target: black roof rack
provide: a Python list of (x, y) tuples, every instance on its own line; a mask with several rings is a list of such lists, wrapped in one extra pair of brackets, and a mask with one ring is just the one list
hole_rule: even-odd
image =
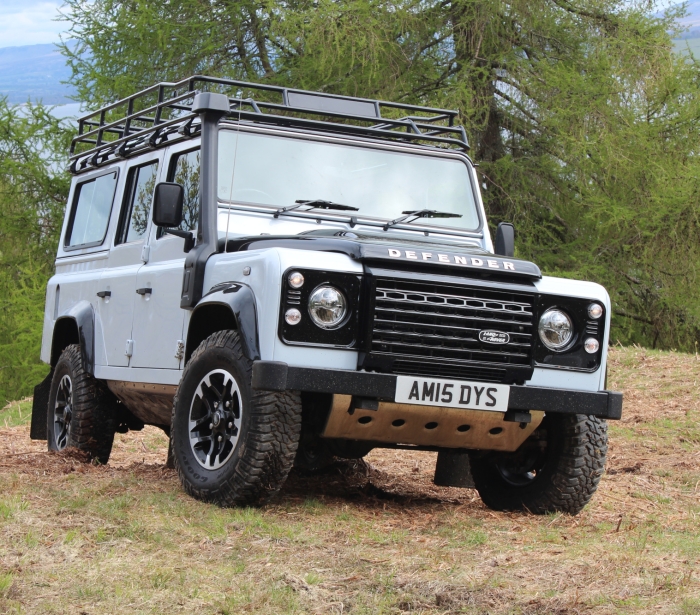
[(201, 91), (219, 92), (228, 95), (231, 109), (229, 119), (377, 138), (469, 150), (465, 129), (454, 125), (457, 111), (328, 94), (205, 76), (194, 76), (175, 83), (163, 82), (79, 118), (79, 133), (71, 143), (70, 169), (74, 174), (89, 170), (114, 160), (128, 157), (197, 135), (201, 128), (199, 115), (192, 112), (194, 96)]

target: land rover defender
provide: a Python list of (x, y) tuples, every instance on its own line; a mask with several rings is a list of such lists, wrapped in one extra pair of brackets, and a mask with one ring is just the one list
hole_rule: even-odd
[(499, 510), (579, 512), (591, 498), (604, 470), (607, 447), (606, 420), (621, 417), (622, 395), (605, 390), (611, 307), (606, 289), (594, 283), (543, 276), (535, 264), (514, 257), (514, 228), (501, 222), (492, 241), (465, 132), (453, 111), (198, 76), (175, 83), (162, 83), (82, 117), (71, 150), (72, 183), (53, 276), (48, 282), (41, 357), (52, 369), (35, 392), (30, 436), (47, 440), (50, 451), (76, 446), (97, 462), (107, 463), (115, 433), (154, 424), (170, 435), (170, 458), (188, 494), (223, 505), (259, 505), (280, 489), (293, 466), (316, 471), (336, 458), (361, 458), (375, 447), (437, 451), (436, 484), (476, 487), (486, 505)]

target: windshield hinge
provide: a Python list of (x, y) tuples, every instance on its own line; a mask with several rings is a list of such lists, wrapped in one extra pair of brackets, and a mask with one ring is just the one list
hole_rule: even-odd
[(142, 248), (141, 255), (141, 260), (145, 263), (149, 262), (150, 250), (150, 246), (145, 244)]

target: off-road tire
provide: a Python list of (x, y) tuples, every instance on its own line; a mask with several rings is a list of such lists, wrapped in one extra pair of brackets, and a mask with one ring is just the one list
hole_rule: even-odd
[[(54, 369), (49, 397), (47, 417), (47, 430), (48, 450), (55, 451), (70, 447), (76, 448), (87, 453), (87, 460), (106, 464), (111, 453), (117, 424), (117, 401), (104, 383), (94, 378), (86, 371), (79, 344), (72, 344), (63, 350)], [(56, 401), (60, 385), (64, 378), (68, 378), (72, 386), (70, 403), (71, 409), (70, 426), (63, 446), (58, 445), (55, 432), (55, 413)]]
[[(561, 512), (576, 515), (585, 507), (595, 492), (604, 471), (607, 452), (607, 424), (605, 420), (583, 415), (549, 414), (529, 440), (515, 453), (470, 451), (470, 464), (474, 483), (484, 503), (491, 509), (502, 511), (528, 511), (535, 514)], [(505, 468), (517, 466), (516, 460), (528, 446), (534, 451), (539, 444), (540, 452), (537, 457), (523, 467), (531, 467), (534, 477), (524, 473), (509, 473)]]
[[(263, 504), (281, 488), (293, 466), (301, 431), (301, 400), (298, 392), (269, 392), (252, 388), (252, 362), (244, 356), (238, 332), (229, 330), (215, 333), (202, 342), (192, 355), (185, 368), (173, 404), (171, 435), (174, 465), (184, 490), (194, 498), (224, 506), (255, 506)], [(190, 413), (197, 390), (204, 378), (215, 370), (225, 370), (234, 378), (240, 394), (242, 410), (236, 443), (229, 457), (216, 469), (205, 468), (197, 458), (190, 442)]]

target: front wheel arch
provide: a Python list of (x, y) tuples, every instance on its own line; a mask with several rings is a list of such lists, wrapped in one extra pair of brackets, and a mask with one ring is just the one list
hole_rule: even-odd
[(188, 328), (185, 352), (185, 364), (189, 361), (192, 355), (202, 342), (218, 331), (234, 330), (238, 332), (243, 352), (247, 359), (254, 361), (260, 359), (256, 301), (252, 289), (246, 285), (238, 283), (231, 282), (216, 286), (199, 302), (192, 314)]

